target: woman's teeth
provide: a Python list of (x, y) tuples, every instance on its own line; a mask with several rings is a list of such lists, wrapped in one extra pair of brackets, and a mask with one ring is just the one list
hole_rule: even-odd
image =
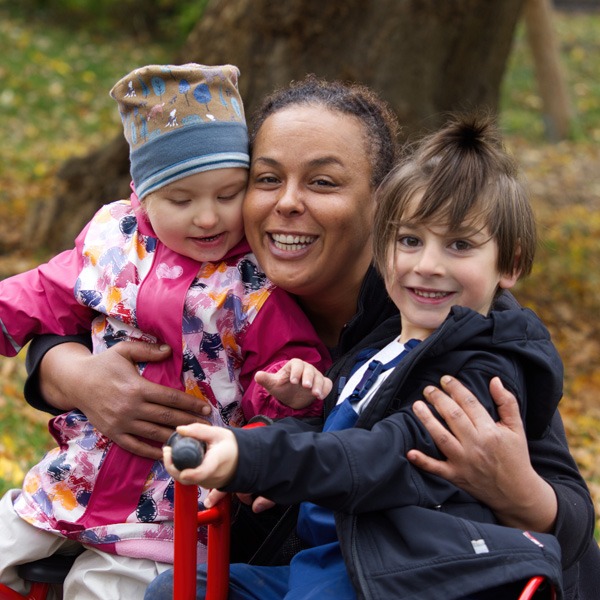
[(272, 238), (275, 246), (279, 249), (289, 251), (294, 251), (302, 249), (312, 243), (316, 239), (315, 236), (298, 235), (272, 234)]

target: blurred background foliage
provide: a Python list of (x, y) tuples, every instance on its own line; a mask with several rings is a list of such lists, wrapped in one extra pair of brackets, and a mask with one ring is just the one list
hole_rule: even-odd
[(7, 0), (2, 0), (0, 6), (5, 7), (9, 16), (20, 17), (26, 15), (28, 20), (35, 20), (70, 30), (74, 28), (83, 28), (90, 32), (94, 32), (109, 38), (116, 32), (126, 33), (140, 41), (147, 41), (151, 38), (164, 40), (182, 39), (186, 36), (201, 17), (208, 0), (21, 0), (17, 3)]
[[(51, 198), (53, 175), (67, 158), (85, 154), (116, 136), (122, 126), (108, 91), (117, 80), (136, 66), (153, 62), (169, 62), (202, 13), (207, 0), (22, 0), (18, 3), (0, 0), (0, 109), (4, 139), (0, 151), (0, 278), (35, 266), (50, 256), (43, 249), (27, 250), (22, 242), (33, 199)], [(520, 301), (536, 310), (548, 325), (566, 364), (565, 395), (561, 408), (573, 453), (589, 484), (600, 514), (600, 465), (597, 458), (600, 447), (600, 321), (600, 77), (600, 12), (556, 11), (554, 23), (574, 115), (571, 139), (554, 144), (546, 142), (533, 62), (522, 22), (519, 26), (502, 89), (500, 119), (508, 145), (521, 164), (528, 181), (540, 227), (541, 242), (534, 272), (515, 290)], [(47, 417), (27, 407), (21, 395), (25, 375), (24, 352), (15, 359), (0, 359), (0, 493), (21, 483), (25, 471), (52, 443), (46, 427)]]

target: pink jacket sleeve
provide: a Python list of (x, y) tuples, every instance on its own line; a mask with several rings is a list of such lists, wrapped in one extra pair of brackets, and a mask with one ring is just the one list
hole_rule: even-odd
[(77, 247), (63, 252), (39, 267), (0, 281), (0, 324), (2, 331), (0, 338), (0, 354), (7, 356), (15, 356), (27, 341), (37, 334), (51, 333), (63, 335), (81, 333), (89, 330), (96, 312), (78, 303), (74, 295), (74, 287), (81, 269), (81, 257), (79, 246), (87, 230), (87, 226), (77, 239)]
[(258, 369), (276, 373), (291, 358), (299, 358), (314, 365), (323, 373), (331, 366), (331, 359), (327, 349), (318, 337), (312, 325), (295, 300), (283, 290), (276, 288), (262, 307), (245, 335), (243, 343), (244, 353), (244, 361), (240, 375), (240, 381), (244, 390), (242, 406), (246, 420), (258, 414), (277, 419), (289, 416), (322, 416), (323, 401), (316, 400), (306, 409), (293, 409), (281, 403), (263, 388), (254, 382), (254, 374)]

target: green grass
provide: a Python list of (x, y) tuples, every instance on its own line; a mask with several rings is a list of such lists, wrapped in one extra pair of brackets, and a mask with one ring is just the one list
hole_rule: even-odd
[(46, 416), (25, 404), (22, 398), (22, 389), (25, 376), (25, 370), (23, 362), (24, 354), (15, 359), (0, 358), (0, 413), (2, 417), (0, 421), (0, 494), (12, 487), (20, 487), (24, 474), (32, 464), (38, 461), (48, 449), (54, 445), (48, 431)]
[(126, 39), (109, 40), (90, 36), (84, 31), (69, 31), (58, 28), (47, 28), (41, 23), (31, 23), (2, 19), (0, 23), (0, 51), (4, 57), (0, 73), (3, 84), (0, 96), (3, 117), (11, 133), (11, 145), (2, 145), (2, 163), (34, 176), (41, 176), (56, 163), (70, 155), (85, 152), (104, 141), (106, 131), (118, 132), (120, 124), (114, 101), (109, 97), (109, 91), (115, 81), (137, 65), (165, 58), (165, 51), (159, 47), (134, 46)]

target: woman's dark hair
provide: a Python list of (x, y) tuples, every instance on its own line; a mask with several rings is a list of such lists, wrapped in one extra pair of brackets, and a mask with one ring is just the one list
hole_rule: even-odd
[(500, 134), (493, 117), (485, 114), (454, 115), (446, 125), (411, 148), (388, 175), (377, 192), (374, 231), (374, 259), (379, 271), (384, 271), (389, 254), (394, 246), (399, 225), (403, 222), (416, 223), (441, 223), (452, 230), (460, 229), (464, 224), (476, 223), (488, 228), (491, 236), (498, 244), (498, 272), (509, 275), (516, 271), (522, 276), (531, 273), (537, 242), (535, 219), (526, 187), (520, 179), (516, 163), (504, 148)]
[(375, 188), (379, 185), (394, 164), (398, 154), (398, 120), (389, 105), (372, 90), (362, 84), (325, 80), (309, 74), (302, 80), (293, 82), (289, 85), (274, 92), (265, 98), (253, 115), (250, 122), (250, 142), (252, 146), (263, 123), (268, 117), (281, 110), (298, 105), (311, 105), (322, 106), (332, 111), (353, 116), (362, 123), (367, 145), (367, 150), (371, 166), (371, 185)]

